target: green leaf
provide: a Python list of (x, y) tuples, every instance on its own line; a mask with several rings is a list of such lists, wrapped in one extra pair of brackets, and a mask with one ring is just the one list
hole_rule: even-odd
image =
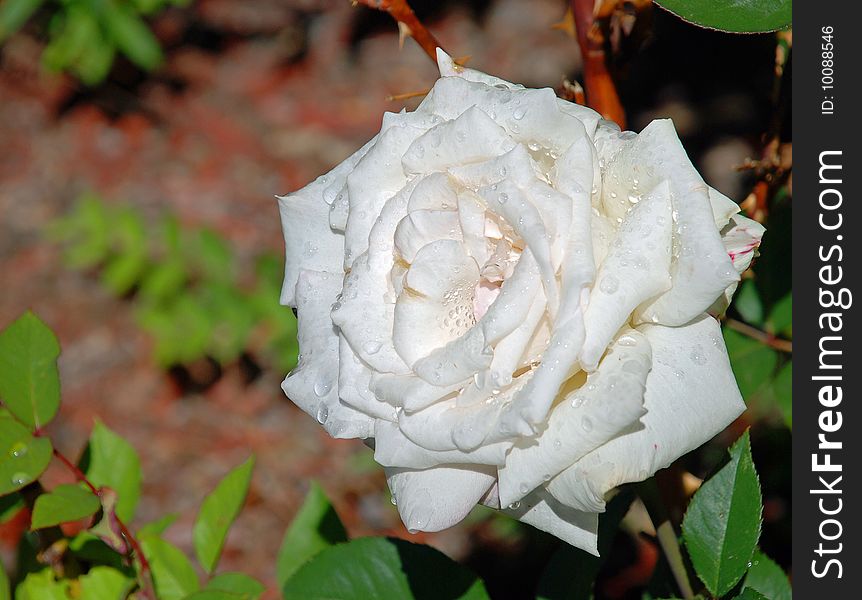
[(750, 588), (745, 588), (739, 595), (735, 596), (734, 600), (774, 600), (773, 598), (767, 597), (763, 595), (759, 592)]
[(113, 549), (95, 535), (91, 531), (83, 531), (70, 540), (69, 545), (69, 550), (78, 558), (91, 564), (96, 565), (112, 567), (115, 569), (125, 569), (124, 556)]
[(54, 417), (59, 407), (60, 397), (60, 384), (56, 360), (61, 350), (55, 334), (29, 310), (0, 333), (0, 399), (17, 419), (33, 428), (43, 427)]
[(788, 337), (792, 337), (792, 293), (788, 293), (773, 306), (767, 320), (767, 327), (772, 333)]
[(0, 525), (4, 524), (16, 516), (19, 511), (25, 506), (23, 500), (20, 495), (16, 493), (3, 496), (0, 496)]
[(734, 306), (736, 310), (747, 323), (760, 327), (764, 319), (764, 308), (755, 283), (751, 278), (743, 281), (734, 299)]
[(212, 578), (205, 589), (189, 596), (184, 600), (256, 600), (265, 590), (264, 586), (256, 580), (245, 574), (232, 572), (218, 575)]
[(168, 542), (154, 536), (141, 537), (141, 543), (144, 554), (149, 561), (159, 600), (181, 600), (199, 589), (199, 582), (194, 568), (186, 556), (177, 548)]
[(83, 599), (116, 600), (124, 600), (135, 582), (115, 569), (103, 566), (97, 566), (90, 569), (87, 574), (83, 575), (79, 578), (80, 592), (79, 597)]
[(16, 600), (68, 600), (67, 590), (69, 586), (68, 580), (56, 580), (53, 572), (49, 567), (40, 571), (27, 574), (23, 581), (17, 586), (15, 596)]
[(153, 535), (161, 536), (177, 519), (179, 514), (173, 513), (160, 518), (141, 527), (138, 531), (140, 536)]
[(24, 24), (38, 9), (45, 0), (3, 0), (0, 4), (0, 44), (4, 41), (13, 33), (20, 29)]
[(792, 21), (792, 0), (657, 0), (657, 4), (688, 22), (707, 28), (736, 33), (752, 33), (772, 31), (789, 27)]
[(41, 494), (36, 500), (31, 519), (31, 529), (35, 530), (75, 521), (88, 517), (96, 513), (101, 505), (98, 497), (89, 490), (75, 484), (61, 484), (48, 493)]
[(204, 500), (193, 528), (193, 542), (198, 561), (209, 574), (214, 570), (218, 562), (229, 528), (239, 513), (243, 505), (248, 491), (254, 464), (253, 456), (231, 471)]
[(103, 20), (106, 30), (118, 48), (134, 63), (146, 70), (151, 70), (157, 67), (162, 61), (162, 53), (157, 39), (149, 28), (129, 7), (112, 3), (104, 6)]
[(323, 550), (335, 544), (348, 541), (346, 530), (318, 482), (312, 481), (307, 495), (302, 506), (292, 522), (285, 535), (278, 554), (276, 571), (279, 587), (283, 587), (289, 578), (306, 562)]
[(415, 599), (422, 600), (478, 600), (488, 598), (483, 582), (477, 576), (433, 548), (396, 539), (366, 537), (329, 547), (321, 552), (297, 571), (283, 588), (283, 600), (366, 600), (370, 598), (401, 600)]
[(779, 371), (773, 382), (773, 389), (777, 404), (785, 422), (788, 428), (792, 429), (792, 361), (788, 361)]
[(98, 487), (107, 486), (117, 493), (116, 513), (122, 521), (128, 522), (132, 520), (140, 496), (142, 475), (138, 454), (130, 444), (98, 420), (93, 427), (81, 466), (92, 483)]
[(731, 329), (724, 327), (723, 333), (732, 367), (743, 398), (747, 401), (751, 400), (772, 378), (778, 361), (778, 354), (773, 350), (760, 342)]
[(718, 596), (726, 594), (744, 575), (752, 558), (760, 534), (762, 505), (759, 480), (751, 456), (749, 434), (747, 430), (730, 449), (730, 461), (702, 485), (691, 501), (682, 524), (683, 536), (687, 550), (698, 575), (712, 594)]
[(744, 586), (760, 593), (770, 600), (792, 600), (792, 589), (788, 577), (778, 565), (759, 550), (754, 553), (751, 566), (745, 579)]
[(21, 424), (9, 417), (0, 417), (0, 495), (12, 493), (35, 481), (44, 471), (50, 462), (53, 450), (50, 440), (42, 437), (33, 437), (29, 431)]

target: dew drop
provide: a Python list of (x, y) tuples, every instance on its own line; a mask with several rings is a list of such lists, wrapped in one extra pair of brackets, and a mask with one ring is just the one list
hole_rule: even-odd
[(515, 510), (519, 509), (521, 505), (521, 501), (516, 501), (510, 504), (509, 503), (508, 509), (511, 510)]
[(513, 111), (512, 117), (516, 120), (522, 120), (526, 113), (526, 107), (520, 106)]
[(613, 294), (617, 291), (619, 286), (619, 282), (615, 276), (611, 275), (606, 275), (602, 280), (600, 284), (600, 290), (607, 294)]
[(558, 450), (561, 448), (562, 444), (561, 440), (557, 439), (555, 439), (553, 443), (554, 448)]
[(320, 404), (316, 416), (317, 420), (320, 424), (324, 424), (327, 422), (329, 414), (328, 407), (324, 404)]
[(704, 353), (702, 346), (697, 345), (692, 348), (690, 356), (692, 362), (697, 365), (703, 365), (707, 363), (707, 358)]
[(520, 493), (525, 494), (529, 491), (529, 488), (527, 484), (523, 483), (519, 485), (519, 489)]
[(581, 420), (581, 425), (582, 429), (586, 432), (590, 432), (593, 428), (593, 424), (591, 420), (587, 417), (583, 417)]
[(505, 204), (508, 200), (508, 194), (504, 192), (503, 192), (499, 194), (498, 199), (499, 203), (501, 204)]
[(363, 344), (363, 349), (367, 354), (371, 355), (375, 354), (379, 352), (382, 346), (381, 342), (372, 341), (368, 341)]
[(322, 397), (328, 394), (332, 388), (332, 384), (331, 380), (322, 377), (314, 383), (313, 390), (316, 396)]
[(10, 448), (9, 453), (10, 457), (14, 458), (18, 458), (23, 456), (27, 454), (28, 448), (27, 444), (21, 442), (17, 442)]
[(22, 485), (28, 482), (29, 478), (27, 474), (22, 472), (17, 472), (12, 475), (11, 480), (12, 484), (16, 486)]

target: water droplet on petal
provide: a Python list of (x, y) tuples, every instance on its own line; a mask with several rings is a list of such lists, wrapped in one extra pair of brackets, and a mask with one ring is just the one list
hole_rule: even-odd
[(318, 408), (317, 414), (316, 418), (320, 424), (324, 424), (327, 422), (329, 414), (328, 408), (325, 404), (321, 404)]
[(30, 479), (26, 473), (21, 472), (17, 472), (12, 475), (11, 480), (12, 484), (16, 486), (22, 485), (28, 482)]
[(593, 424), (590, 418), (584, 416), (581, 420), (581, 425), (582, 429), (586, 432), (590, 432), (593, 428)]
[(602, 280), (600, 284), (600, 290), (607, 294), (613, 294), (617, 291), (619, 286), (619, 282), (615, 276), (611, 275), (606, 275)]
[(363, 349), (367, 354), (371, 355), (375, 354), (379, 352), (382, 346), (381, 342), (372, 341), (368, 341), (363, 344)]
[(332, 388), (332, 382), (328, 378), (322, 377), (315, 382), (313, 389), (315, 396), (322, 397), (328, 394)]

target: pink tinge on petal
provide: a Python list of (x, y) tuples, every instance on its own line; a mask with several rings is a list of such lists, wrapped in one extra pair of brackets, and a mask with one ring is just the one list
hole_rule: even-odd
[(743, 256), (749, 253), (754, 251), (760, 244), (760, 240), (754, 240), (740, 249), (736, 249), (728, 251), (728, 255), (732, 261), (736, 261), (737, 257)]
[(501, 288), (499, 284), (483, 280), (475, 286), (473, 302), (473, 310), (476, 321), (482, 318), (496, 299), (500, 292)]

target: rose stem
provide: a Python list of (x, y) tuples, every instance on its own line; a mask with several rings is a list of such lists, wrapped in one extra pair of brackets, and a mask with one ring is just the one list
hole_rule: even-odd
[(679, 545), (676, 533), (667, 512), (655, 478), (651, 478), (638, 486), (638, 493), (654, 523), (660, 523), (655, 527), (657, 539), (684, 600), (693, 600), (694, 595)]
[(781, 339), (772, 334), (760, 330), (752, 326), (732, 318), (727, 318), (724, 322), (729, 328), (758, 341), (776, 350), (787, 353), (792, 354), (792, 341)]
[(351, 0), (354, 5), (360, 4), (371, 8), (386, 12), (399, 23), (399, 28), (402, 33), (413, 37), (420, 46), (436, 65), (436, 49), (443, 46), (434, 36), (420, 21), (406, 0)]
[[(138, 541), (119, 517), (115, 513), (114, 517), (119, 525), (121, 534), (128, 542), (134, 556), (138, 559), (141, 569), (141, 576), (145, 585), (142, 591), (145, 598), (156, 598), (149, 589), (152, 585), (151, 572), (150, 565), (144, 554)], [(76, 480), (85, 484), (93, 494), (100, 498), (101, 495), (97, 487), (87, 478), (86, 474), (69, 459), (54, 447), (53, 453), (60, 463), (64, 465), (74, 476)]]
[(625, 113), (620, 100), (613, 80), (608, 70), (605, 49), (605, 34), (595, 17), (594, 13), (596, 6), (595, 0), (571, 0), (571, 8), (575, 23), (576, 36), (581, 51), (584, 73), (584, 83), (588, 105), (606, 118), (615, 122), (624, 129), (626, 125)]

